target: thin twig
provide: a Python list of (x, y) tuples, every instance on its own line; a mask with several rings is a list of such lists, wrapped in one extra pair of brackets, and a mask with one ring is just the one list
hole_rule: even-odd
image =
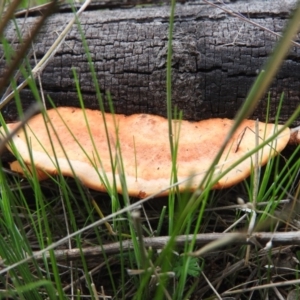
[[(32, 70), (32, 76), (30, 76), (21, 83), (16, 89), (18, 92), (24, 88), (25, 87), (26, 87), (30, 79), (34, 79), (38, 76), (37, 75), (41, 73), (48, 64), (51, 59), (55, 54), (58, 50), (60, 46), (63, 42), (66, 36), (74, 24), (82, 13), (90, 3), (93, 0), (86, 0), (79, 10), (77, 12), (74, 17), (68, 24), (44, 56), (39, 62)], [(0, 111), (14, 96), (14, 92), (12, 92), (4, 99), (0, 103)]]
[[(102, 246), (86, 247), (81, 249), (77, 248), (60, 250), (60, 249), (53, 251), (57, 261), (67, 261), (80, 259), (82, 255), (89, 258), (96, 257), (104, 253), (107, 255), (112, 255), (119, 254), (121, 247), (123, 251), (128, 251), (133, 249), (133, 242), (130, 240), (124, 240), (124, 241), (103, 245)], [(234, 240), (234, 245), (246, 245), (251, 243), (247, 238), (246, 233), (203, 233), (205, 234), (189, 235), (181, 235), (176, 237), (174, 246), (179, 247), (184, 247), (185, 244), (195, 239), (195, 245), (200, 246), (206, 245), (215, 241), (226, 238)], [(261, 232), (253, 233), (252, 236), (263, 245), (272, 239), (273, 244), (284, 245), (300, 245), (300, 237), (299, 232), (295, 231), (296, 232)], [(168, 243), (171, 237), (167, 236), (162, 236), (160, 237), (149, 237), (143, 238), (144, 247), (147, 248), (151, 247), (153, 249), (163, 249)], [(34, 257), (36, 261), (43, 261), (43, 259), (50, 259), (50, 253), (45, 249), (47, 251), (39, 251), (33, 252), (33, 256), (28, 259)], [(2, 274), (6, 270), (1, 270)], [(1, 265), (3, 265), (2, 261)]]
[[(259, 186), (259, 170), (260, 172), (259, 165), (260, 167), (258, 153), (257, 151), (254, 156), (254, 168), (253, 189), (252, 194), (251, 211), (251, 215), (247, 233), (249, 238), (253, 238), (252, 237), (251, 235), (254, 229), (257, 214), (256, 213), (256, 208), (257, 198)], [(259, 125), (258, 120), (256, 120), (255, 125), (255, 147), (259, 147)], [(247, 245), (246, 253), (245, 258), (245, 265), (248, 265), (249, 261), (250, 253), (251, 249), (251, 245)]]
[(15, 1), (11, 2), (6, 11), (4, 15), (1, 16), (0, 29), (0, 36), (1, 36), (7, 24), (11, 18), (13, 16), (14, 12), (17, 8), (21, 2), (21, 0), (13, 0)]
[(202, 270), (202, 273), (201, 273), (204, 278), (205, 279), (207, 283), (210, 287), (216, 296), (219, 300), (222, 300), (222, 298), (218, 293), (217, 291), (209, 280), (206, 276)]
[[(44, 13), (44, 10), (46, 10), (50, 4), (51, 3), (47, 3), (43, 4), (32, 7), (15, 12), (14, 16), (17, 17), (23, 16), (23, 15), (27, 14), (27, 15), (34, 12)], [(58, 3), (59, 4), (61, 4), (65, 1), (63, 0), (59, 0)]]
[(298, 285), (300, 284), (300, 279), (295, 279), (297, 280), (290, 280), (274, 283), (267, 284), (255, 286), (248, 288), (239, 289), (235, 290), (229, 290), (221, 294), (223, 295), (221, 296), (230, 295), (242, 293), (246, 293), (251, 291), (260, 290), (266, 290), (270, 288), (287, 286)]
[[(30, 34), (26, 40), (22, 43), (14, 58), (11, 63), (6, 70), (0, 80), (0, 94), (9, 81), (11, 77), (14, 72), (18, 67), (25, 54), (29, 48), (33, 40), (37, 35), (40, 29), (43, 25), (46, 19), (52, 14), (54, 10), (56, 5), (56, 1), (54, 0), (53, 0), (46, 11), (45, 12), (36, 24), (30, 33)], [(0, 111), (3, 106), (3, 100), (0, 104)], [(12, 94), (14, 95), (14, 91)]]
[[(256, 22), (253, 21), (248, 18), (247, 18), (240, 13), (235, 11), (227, 5), (225, 3), (221, 3), (227, 7), (229, 8), (224, 8), (224, 7), (214, 3), (210, 2), (206, 0), (202, 0), (206, 3), (210, 5), (220, 9), (229, 14), (238, 18), (242, 20), (266, 31), (280, 38), (283, 36), (273, 31), (268, 28), (261, 25)], [(292, 44), (298, 47), (300, 47), (300, 44), (294, 41), (291, 41)]]

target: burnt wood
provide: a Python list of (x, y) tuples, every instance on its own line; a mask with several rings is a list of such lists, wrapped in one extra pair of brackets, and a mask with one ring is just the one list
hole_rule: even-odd
[[(174, 25), (172, 69), (172, 93), (173, 105), (183, 112), (183, 118), (191, 120), (198, 120), (213, 117), (233, 117), (244, 100), (250, 87), (275, 45), (279, 37), (201, 1), (176, 5), (176, 13)], [(170, 9), (169, 5), (152, 6), (85, 11), (79, 19), (91, 56), (103, 97), (106, 110), (110, 110), (105, 94), (108, 90), (111, 94), (116, 113), (130, 114), (137, 113), (150, 113), (166, 116), (166, 65)], [(72, 68), (77, 71), (85, 106), (91, 108), (99, 108), (90, 70), (78, 26), (74, 25), (64, 42), (41, 75), (42, 86), (46, 98), (50, 96), (56, 105), (78, 106), (79, 102), (73, 77)], [(289, 117), (300, 103), (300, 48), (293, 44), (288, 56), (269, 90), (271, 95), (270, 117), (273, 121), (276, 115), (281, 94), (285, 93), (280, 119), (281, 123)], [(281, 33), (296, 2), (292, 0), (261, 0), (228, 2), (227, 8), (231, 8), (259, 24), (277, 33)], [(37, 60), (41, 59), (74, 14), (67, 12), (59, 12), (51, 17), (42, 29), (27, 58), (31, 66), (35, 66), (33, 51)], [(17, 18), (16, 23), (25, 37), (39, 16)], [(6, 29), (4, 36), (16, 48), (19, 44), (15, 26), (12, 21)], [(252, 116), (263, 121), (266, 117), (267, 93)], [(28, 87), (20, 93), (24, 109), (35, 100)], [(6, 120), (14, 120), (17, 116), (15, 106), (12, 102), (3, 110)], [(0, 60), (0, 77), (5, 66), (5, 59)], [(4, 55), (0, 45), (0, 58)], [(295, 41), (300, 42), (300, 33)], [(18, 83), (23, 79), (19, 77)]]

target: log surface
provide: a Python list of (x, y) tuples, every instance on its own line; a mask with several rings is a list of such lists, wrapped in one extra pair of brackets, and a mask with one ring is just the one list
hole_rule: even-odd
[[(233, 118), (238, 109), (243, 102), (252, 84), (278, 39), (275, 35), (226, 13), (203, 2), (191, 2), (177, 5), (174, 25), (172, 70), (172, 93), (173, 105), (183, 112), (183, 118), (191, 120), (197, 120), (213, 117), (224, 117)], [(102, 93), (110, 91), (116, 112), (125, 114), (140, 113), (150, 113), (166, 116), (166, 65), (170, 7), (165, 5), (136, 8), (85, 11), (80, 18), (81, 25), (93, 62), (97, 77)], [(91, 74), (78, 26), (74, 25), (61, 46), (41, 75), (44, 94), (51, 97), (56, 105), (79, 106), (78, 97), (73, 77), (72, 68), (76, 70), (86, 108), (99, 108)], [(288, 56), (270, 88), (271, 97), (270, 114), (271, 120), (275, 119), (281, 92), (285, 93), (283, 105), (280, 117), (281, 122), (285, 121), (300, 103), (300, 47), (292, 46)], [(233, 9), (259, 24), (277, 33), (281, 33), (296, 2), (292, 0), (283, 0), (261, 1), (254, 0), (249, 2), (241, 1), (227, 4), (227, 8)], [(51, 17), (42, 29), (32, 48), (37, 60), (41, 59), (71, 18), (73, 13), (58, 13)], [(29, 17), (25, 19), (16, 19), (24, 37), (39, 17)], [(19, 45), (14, 24), (10, 23), (5, 32), (5, 36), (15, 48)], [(258, 118), (263, 121), (266, 117), (267, 95), (261, 102), (252, 117)], [(26, 107), (35, 100), (29, 88), (21, 92), (22, 103)], [(7, 120), (16, 118), (16, 111), (12, 102), (3, 112)], [(0, 77), (5, 65), (3, 58), (0, 62)], [(31, 53), (29, 60), (31, 66), (35, 65), (34, 58)], [(104, 97), (105, 106), (108, 111), (108, 100)], [(4, 54), (0, 45), (0, 58)], [(295, 40), (300, 42), (300, 33)]]

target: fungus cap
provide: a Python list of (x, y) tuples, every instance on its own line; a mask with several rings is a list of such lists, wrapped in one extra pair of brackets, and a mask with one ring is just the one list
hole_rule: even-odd
[[(108, 185), (112, 186), (115, 178), (117, 191), (122, 194), (122, 188), (118, 172), (123, 168), (129, 195), (136, 197), (143, 198), (156, 193), (167, 188), (170, 184), (172, 164), (168, 132), (168, 121), (163, 117), (145, 114), (137, 114), (129, 116), (121, 115), (103, 114), (98, 110), (81, 109), (69, 107), (62, 107), (46, 111), (47, 118), (41, 114), (34, 116), (25, 127), (26, 132), (29, 143), (27, 144), (24, 129), (20, 130), (12, 139), (13, 144), (26, 164), (34, 164), (37, 169), (42, 170), (49, 174), (57, 174), (59, 169), (66, 176), (75, 176), (86, 186), (99, 191), (106, 191)], [(211, 119), (197, 122), (181, 121), (172, 120), (174, 139), (178, 141), (177, 162), (177, 174), (178, 182), (184, 182), (178, 187), (182, 191), (187, 187), (192, 191), (197, 189), (205, 174), (209, 168), (234, 121), (227, 119)], [(255, 121), (245, 119), (227, 145), (218, 164), (215, 168), (213, 178), (217, 177), (255, 147)], [(213, 188), (218, 189), (229, 187), (245, 179), (250, 173), (255, 161), (253, 154), (231, 170), (214, 184)], [(278, 154), (287, 144), (291, 133), (287, 127), (278, 137), (258, 151), (259, 163), (264, 165), (271, 156)], [(279, 130), (282, 126), (258, 122), (258, 140), (260, 144)], [(7, 124), (8, 131), (13, 130), (17, 123)], [(106, 122), (108, 136), (107, 137), (104, 123)], [(166, 195), (169, 191), (165, 191), (160, 195)], [(12, 145), (7, 146), (12, 152)], [(120, 161), (123, 167), (120, 169)], [(31, 163), (31, 153), (33, 158)]]

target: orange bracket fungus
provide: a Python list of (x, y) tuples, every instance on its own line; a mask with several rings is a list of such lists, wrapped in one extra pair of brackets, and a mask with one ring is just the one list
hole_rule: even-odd
[[(164, 190), (160, 195), (165, 195), (169, 192), (165, 189), (170, 185), (172, 166), (169, 141), (168, 121), (162, 117), (144, 114), (137, 114), (129, 116), (122, 115), (102, 114), (100, 111), (67, 107), (48, 110), (45, 115), (39, 114), (33, 117), (13, 138), (7, 147), (12, 151), (17, 151), (26, 165), (32, 165), (50, 175), (58, 174), (58, 169), (65, 176), (75, 176), (85, 185), (90, 188), (101, 191), (107, 191), (108, 185), (113, 186), (114, 178), (118, 193), (122, 193), (122, 187), (120, 179), (120, 171), (124, 175), (129, 195), (142, 198), (149, 196)], [(198, 188), (211, 164), (234, 121), (227, 119), (212, 119), (197, 122), (181, 121), (172, 121), (174, 140), (178, 142), (176, 166), (179, 185), (179, 190), (183, 190), (187, 187), (192, 191)], [(254, 153), (234, 167), (231, 166), (260, 144), (275, 134), (283, 126), (258, 122), (258, 133), (255, 127), (256, 122), (251, 120), (245, 120), (239, 127), (227, 145), (218, 163), (215, 167), (212, 180), (219, 178), (212, 188), (219, 189), (229, 187), (245, 179), (250, 173), (255, 163)], [(287, 128), (271, 142), (260, 149), (257, 153), (260, 165), (264, 164), (273, 156), (279, 153), (288, 143), (291, 130)], [(7, 124), (8, 131), (12, 130), (18, 123)], [(232, 169), (219, 179), (220, 174), (228, 168)]]

